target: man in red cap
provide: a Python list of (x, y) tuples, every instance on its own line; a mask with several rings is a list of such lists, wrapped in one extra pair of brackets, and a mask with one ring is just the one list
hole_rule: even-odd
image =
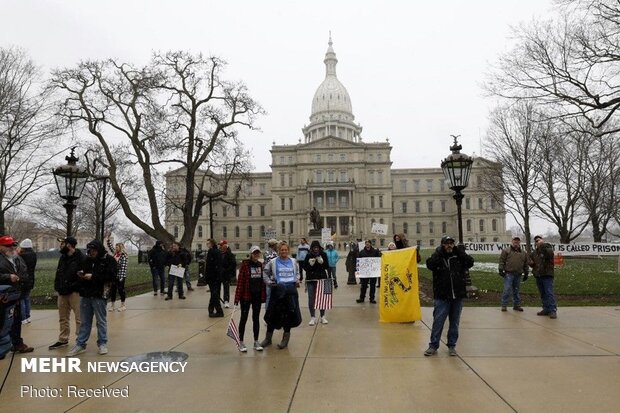
[[(10, 235), (0, 236), (0, 284), (5, 285), (11, 285), (17, 289), (21, 290), (21, 286), (29, 283), (29, 276), (26, 264), (16, 251), (17, 243)], [(10, 334), (13, 347), (13, 351), (21, 353), (28, 353), (35, 350), (25, 344), (21, 335), (21, 316), (20, 301), (18, 301), (14, 307), (13, 322)]]

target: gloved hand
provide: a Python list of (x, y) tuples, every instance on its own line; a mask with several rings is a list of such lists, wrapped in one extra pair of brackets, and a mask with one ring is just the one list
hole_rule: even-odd
[(529, 273), (527, 272), (525, 273), (524, 274), (522, 280), (523, 282), (527, 281), (528, 277), (529, 277)]
[(319, 264), (323, 264), (324, 262), (323, 258), (320, 256), (315, 260), (317, 260)]
[(505, 271), (501, 270), (499, 270), (499, 274), (503, 279), (505, 276)]

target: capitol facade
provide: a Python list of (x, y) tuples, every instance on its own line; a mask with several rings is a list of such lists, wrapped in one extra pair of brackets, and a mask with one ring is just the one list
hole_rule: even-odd
[[(325, 78), (314, 94), (309, 124), (302, 128), (303, 138), (296, 144), (271, 146), (271, 172), (252, 173), (251, 185), (245, 185), (236, 207), (215, 201), (212, 212), (207, 205), (199, 220), (191, 248), (195, 250), (206, 249), (207, 238), (227, 239), (234, 251), (248, 250), (251, 245), (262, 245), (266, 238), (273, 237), (297, 245), (300, 237), (307, 237), (311, 227), (309, 213), (314, 206), (319, 211), (324, 228), (330, 228), (335, 244), (360, 239), (371, 239), (378, 247), (387, 246), (395, 233), (404, 233), (411, 242), (425, 248), (436, 247), (444, 233), (457, 237), (457, 213), (452, 191), (448, 188), (441, 168), (420, 168), (392, 169), (390, 141), (368, 142), (362, 140), (362, 128), (355, 120), (349, 93), (337, 77), (336, 68), (338, 61), (330, 38), (325, 58)], [(469, 185), (464, 192), (463, 209), (463, 241), (507, 241), (509, 237), (506, 231), (506, 212), (501, 202), (484, 190), (482, 177), (486, 173), (501, 173), (501, 167), (483, 158), (475, 158)], [(181, 220), (171, 216), (166, 221), (166, 227), (178, 239), (183, 230)], [(381, 236), (370, 232), (374, 222), (387, 225), (389, 235)], [(167, 188), (173, 187), (178, 177), (173, 170), (166, 175)], [(210, 234), (210, 215), (213, 220), (213, 235)]]

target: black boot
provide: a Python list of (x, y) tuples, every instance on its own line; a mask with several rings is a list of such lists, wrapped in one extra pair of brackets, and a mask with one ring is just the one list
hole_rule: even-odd
[(277, 345), (279, 349), (283, 349), (287, 347), (290, 337), (290, 332), (286, 332), (283, 334), (282, 341)]
[(260, 343), (261, 347), (266, 347), (271, 345), (272, 343), (272, 341), (273, 331), (267, 331), (266, 335), (264, 340)]

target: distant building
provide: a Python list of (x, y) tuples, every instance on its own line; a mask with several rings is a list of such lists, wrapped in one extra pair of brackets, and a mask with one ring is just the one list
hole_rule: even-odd
[[(394, 233), (405, 233), (410, 242), (420, 244), (425, 248), (437, 246), (442, 235), (447, 234), (457, 237), (456, 208), (451, 189), (447, 188), (441, 168), (403, 169), (392, 169), (391, 154), (392, 147), (389, 142), (362, 142), (362, 127), (354, 121), (350, 96), (336, 75), (337, 60), (330, 40), (325, 58), (326, 76), (313, 97), (310, 123), (302, 128), (303, 143), (272, 146), (271, 172), (252, 174), (252, 183), (244, 190), (238, 206), (234, 207), (220, 203), (214, 203), (214, 239), (227, 239), (235, 250), (245, 250), (254, 244), (258, 244), (275, 232), (276, 238), (296, 244), (301, 236), (307, 237), (310, 227), (309, 212), (314, 206), (319, 210), (324, 226), (331, 228), (334, 240), (374, 239), (379, 246), (387, 246)], [(463, 212), (464, 241), (504, 241), (508, 239), (503, 205), (494, 201), (482, 188), (482, 176), (490, 171), (501, 174), (501, 167), (479, 157), (474, 163), (468, 188), (464, 191)], [(204, 249), (209, 237), (209, 210), (204, 206), (191, 249)], [(180, 216), (171, 214), (166, 221), (166, 228), (179, 239), (183, 232)], [(167, 192), (183, 182), (176, 170), (166, 174)], [(387, 225), (390, 235), (380, 238), (370, 232), (374, 222)]]

